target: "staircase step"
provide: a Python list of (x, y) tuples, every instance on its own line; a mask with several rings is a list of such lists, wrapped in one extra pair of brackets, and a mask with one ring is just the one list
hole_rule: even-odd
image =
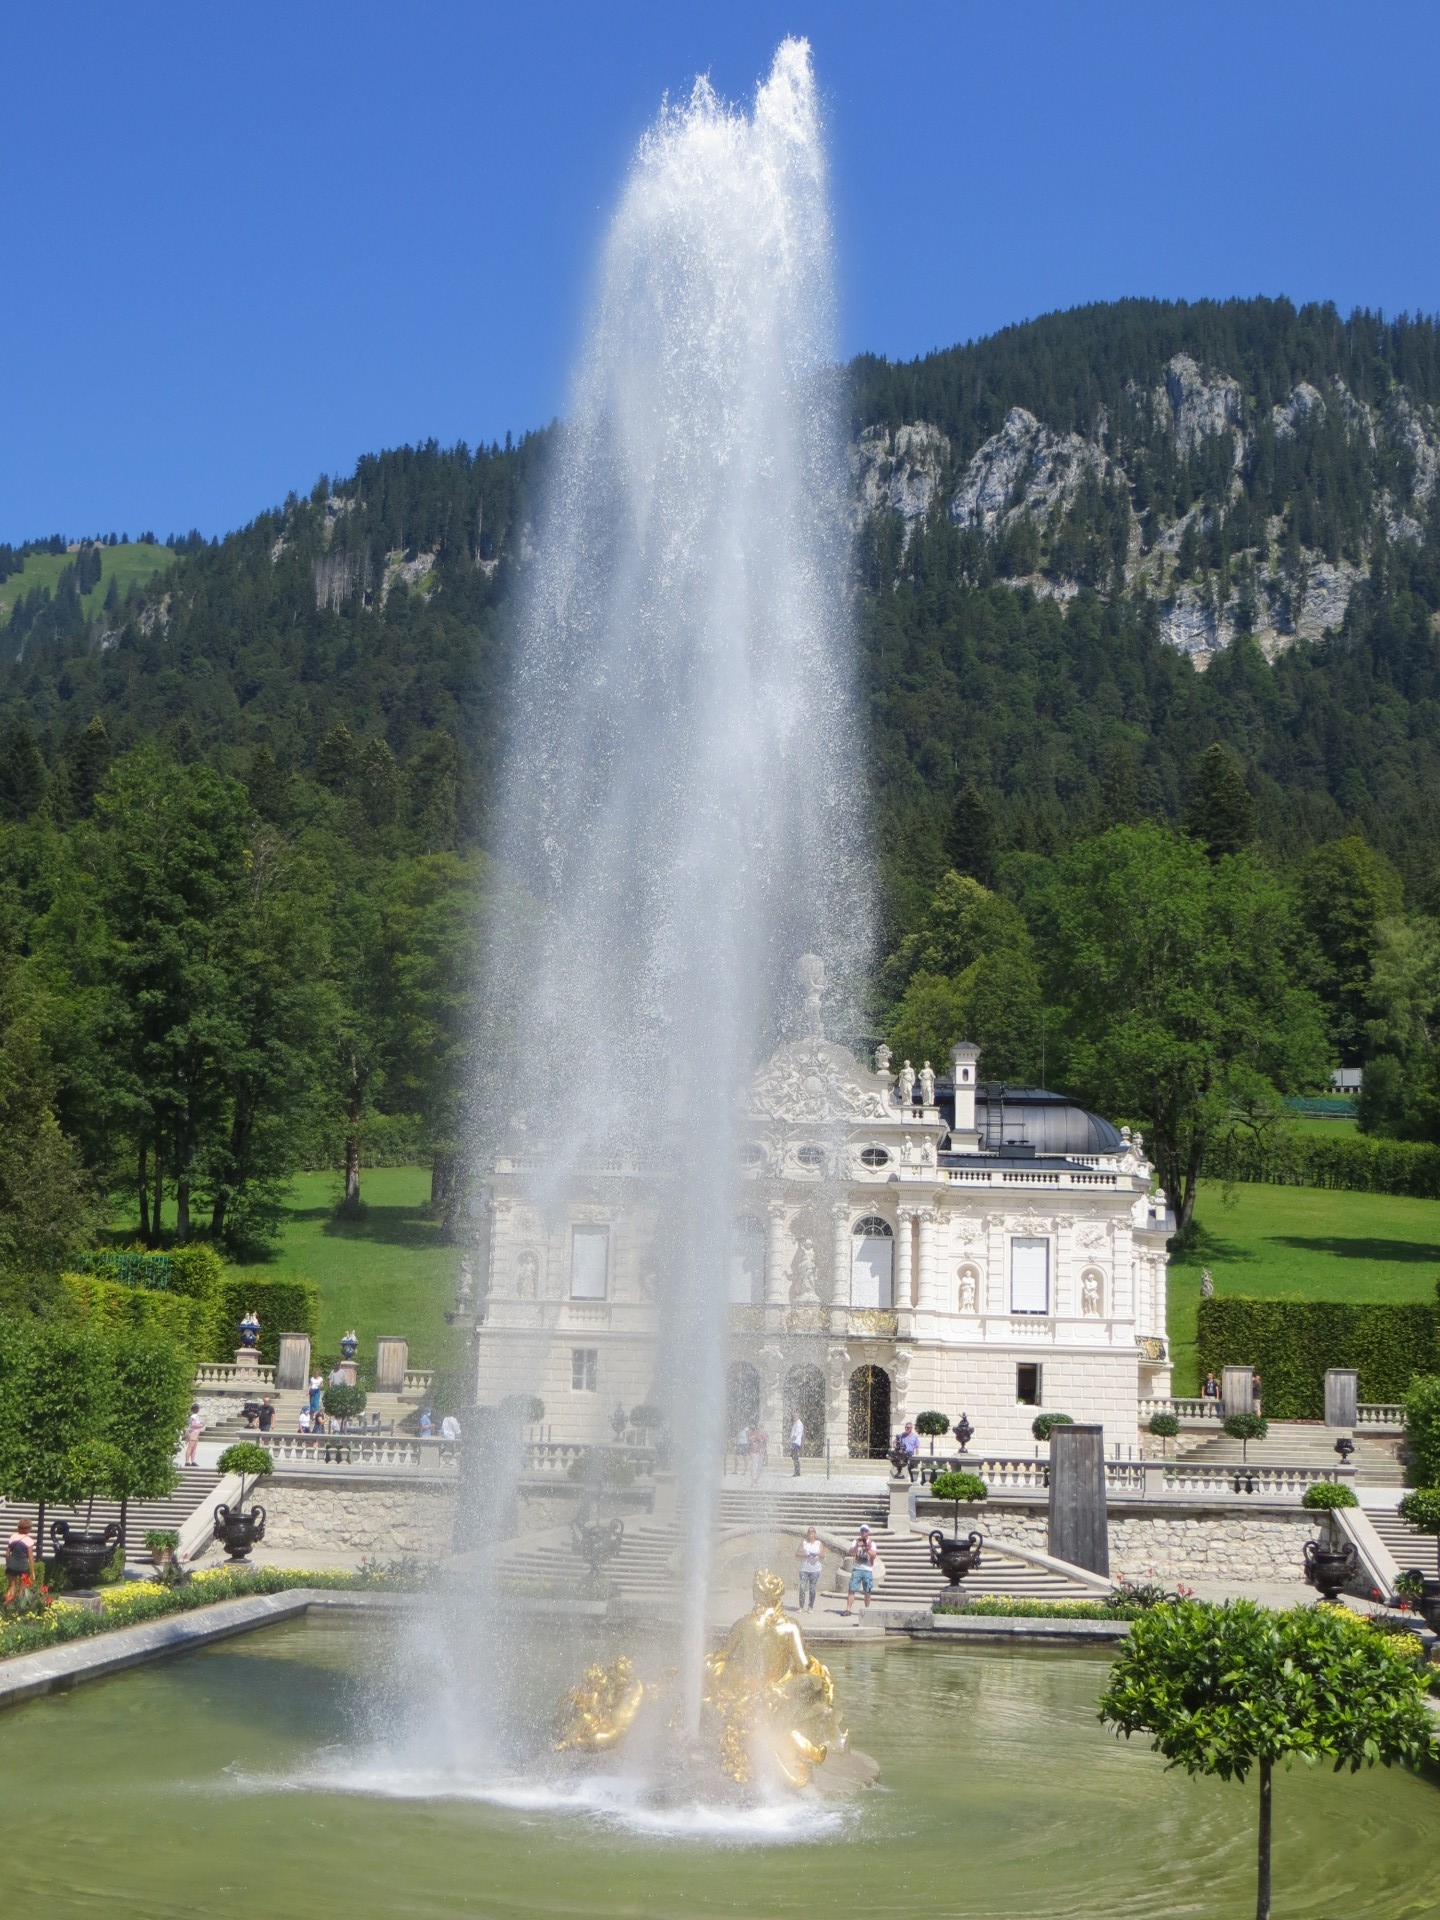
[[(150, 1555), (143, 1538), (147, 1531), (164, 1529), (181, 1530), (192, 1514), (212, 1493), (222, 1476), (211, 1469), (192, 1468), (181, 1470), (184, 1475), (173, 1494), (163, 1499), (130, 1502), (126, 1518), (126, 1563), (149, 1563)], [(19, 1518), (29, 1518), (33, 1532), (38, 1523), (37, 1503), (0, 1501), (0, 1525), (8, 1537)], [(87, 1506), (72, 1507), (46, 1504), (46, 1551), (52, 1545), (51, 1522), (61, 1518), (77, 1529), (85, 1526)], [(120, 1502), (96, 1499), (91, 1526), (98, 1531), (111, 1522), (120, 1523)]]

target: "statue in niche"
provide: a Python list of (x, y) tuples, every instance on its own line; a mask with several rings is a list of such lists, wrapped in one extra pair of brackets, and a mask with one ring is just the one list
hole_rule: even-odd
[(920, 1071), (919, 1082), (922, 1106), (930, 1107), (935, 1104), (936, 1076), (931, 1064), (927, 1058)]
[(519, 1255), (516, 1267), (516, 1294), (519, 1299), (538, 1299), (539, 1263), (537, 1255), (533, 1251), (525, 1250)]
[(903, 1107), (908, 1107), (912, 1104), (916, 1075), (911, 1063), (907, 1058), (904, 1062), (897, 1080), (897, 1102)]
[(977, 1277), (972, 1269), (962, 1269), (959, 1278), (959, 1310), (961, 1314), (971, 1315), (977, 1311)]
[(802, 1239), (799, 1245), (795, 1261), (791, 1298), (796, 1304), (817, 1305), (820, 1301), (817, 1283), (817, 1266), (813, 1245), (809, 1239)]
[(1081, 1290), (1081, 1314), (1088, 1317), (1098, 1317), (1101, 1312), (1101, 1289), (1099, 1276), (1093, 1270), (1082, 1275)]

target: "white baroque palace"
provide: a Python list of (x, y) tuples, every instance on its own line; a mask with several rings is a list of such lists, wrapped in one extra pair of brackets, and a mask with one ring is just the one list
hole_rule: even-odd
[[(1166, 1242), (1175, 1225), (1138, 1138), (1052, 1092), (979, 1083), (977, 1047), (957, 1045), (948, 1079), (906, 1063), (896, 1076), (882, 1046), (873, 1071), (820, 1033), (816, 1017), (809, 1037), (780, 1048), (753, 1080), (742, 1132), (739, 1202), (730, 1251), (729, 1413), (732, 1432), (759, 1419), (778, 1453), (797, 1409), (805, 1420), (807, 1453), (881, 1457), (903, 1421), (928, 1408), (971, 1420), (975, 1451), (1032, 1454), (1031, 1422), (1040, 1408), (1103, 1424), (1107, 1448), (1136, 1446), (1138, 1401), (1171, 1391), (1166, 1324)], [(526, 1199), (527, 1160), (517, 1153), (498, 1157), (491, 1177), (487, 1269), (478, 1303), (477, 1400), (494, 1405), (521, 1386), (540, 1393), (552, 1439), (601, 1442), (619, 1430), (617, 1412), (664, 1397), (654, 1370), (657, 1210), (646, 1168), (620, 1161), (596, 1169), (563, 1218), (548, 1217)]]

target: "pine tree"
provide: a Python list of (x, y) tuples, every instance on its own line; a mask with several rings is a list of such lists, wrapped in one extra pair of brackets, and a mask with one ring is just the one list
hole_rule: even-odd
[(1186, 832), (1204, 845), (1213, 860), (1242, 850), (1254, 841), (1256, 829), (1255, 805), (1245, 780), (1244, 770), (1236, 756), (1218, 742), (1211, 745), (1200, 759), (1183, 823)]
[(47, 785), (46, 769), (34, 737), (23, 723), (12, 724), (0, 744), (0, 818), (13, 822), (27, 821), (36, 811), (44, 798)]
[(956, 872), (969, 875), (986, 887), (994, 887), (998, 846), (993, 809), (972, 778), (968, 779), (956, 800), (950, 839), (950, 852)]
[(103, 718), (97, 713), (88, 724), (74, 750), (69, 771), (69, 790), (72, 804), (76, 817), (88, 817), (93, 810), (95, 797), (111, 761), (111, 745)]

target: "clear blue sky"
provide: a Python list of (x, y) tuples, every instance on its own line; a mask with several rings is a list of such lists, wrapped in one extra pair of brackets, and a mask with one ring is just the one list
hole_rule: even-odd
[(769, 4), (488, 4), (63, 5), (17, 0), (1, 35), (0, 539), (145, 529), (223, 531), (369, 449), (422, 438), (487, 440), (543, 422), (559, 410), (599, 234), (634, 143), (666, 90), (683, 94), (701, 69), (729, 96), (747, 95), (786, 31), (810, 36), (827, 105), (841, 269), (841, 347), (908, 357), (1056, 307), (1115, 296), (1277, 293), (1399, 310), (1439, 310), (1440, 8), (1403, 3), (1019, 4)]

